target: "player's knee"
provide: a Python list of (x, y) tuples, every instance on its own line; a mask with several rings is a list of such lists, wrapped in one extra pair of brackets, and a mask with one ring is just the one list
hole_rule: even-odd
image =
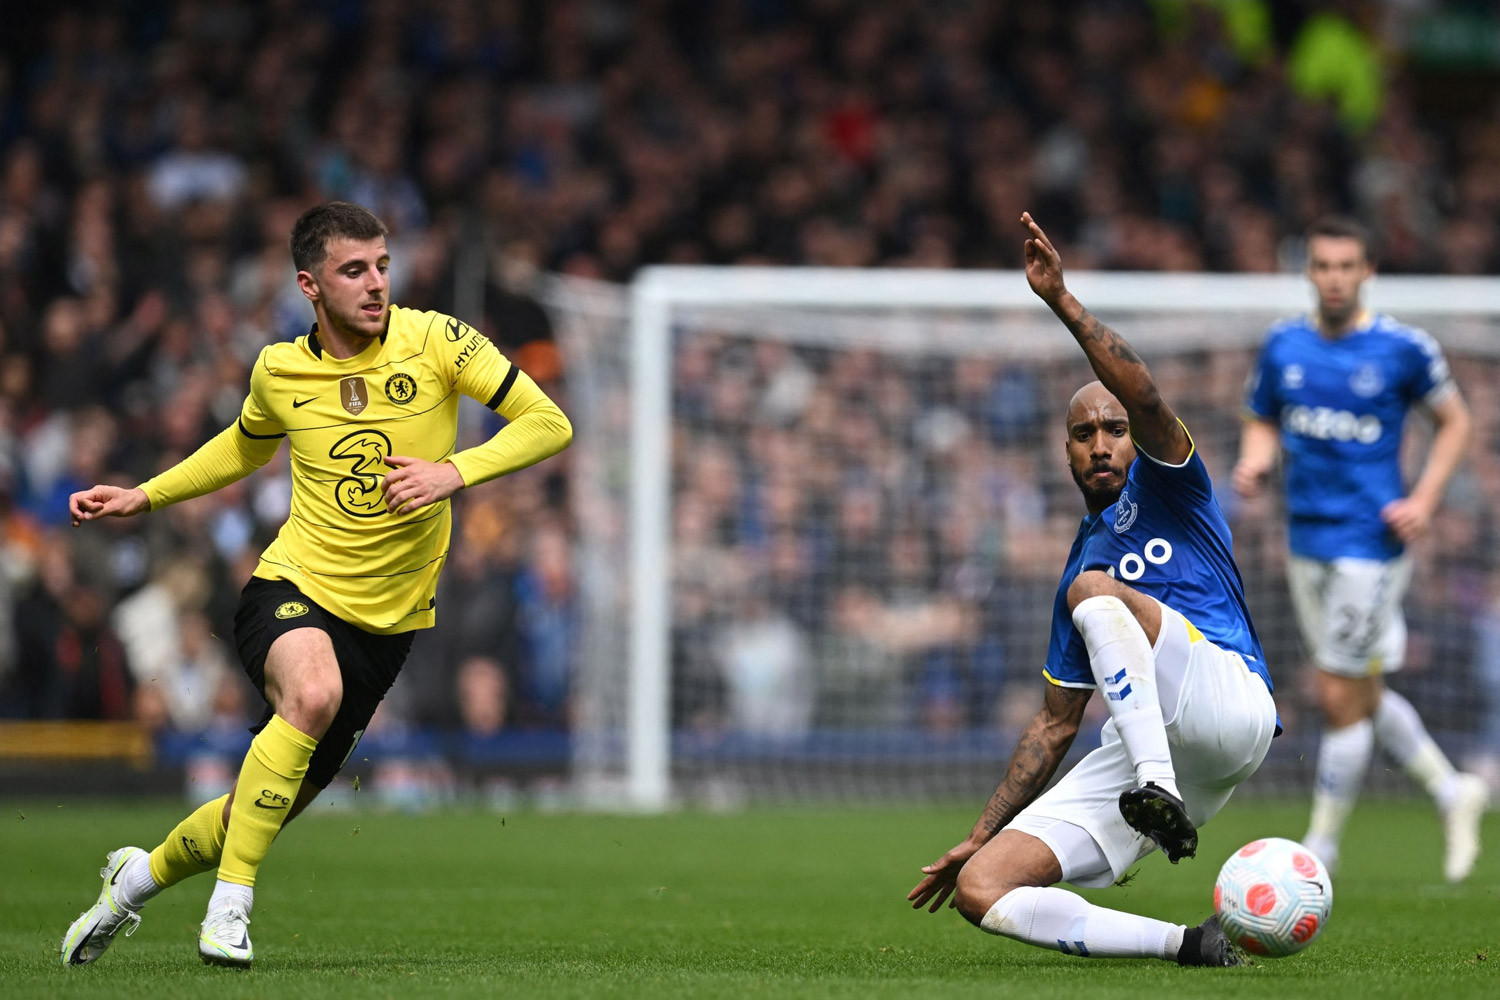
[(1069, 586), (1066, 596), (1067, 604), (1070, 612), (1084, 601), (1097, 596), (1117, 596), (1123, 586), (1103, 571), (1089, 570), (1078, 574)]
[(288, 692), (283, 704), (278, 707), (278, 713), (297, 729), (315, 738), (321, 738), (338, 712), (342, 699), (342, 688), (339, 677), (326, 679), (310, 679)]
[(1011, 888), (1006, 879), (968, 864), (960, 872), (957, 880), (953, 899), (955, 908), (968, 920), (977, 926), (998, 900)]

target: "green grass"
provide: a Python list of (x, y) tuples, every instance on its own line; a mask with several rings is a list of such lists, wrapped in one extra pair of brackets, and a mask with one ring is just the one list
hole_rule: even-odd
[[(656, 817), (460, 812), (421, 816), (357, 813), (308, 814), (277, 843), (260, 875), (253, 933), (258, 958), (250, 973), (203, 967), (196, 958), (195, 935), (212, 882), (204, 876), (177, 887), (152, 902), (140, 930), (91, 968), (64, 969), (57, 950), (65, 926), (96, 896), (103, 854), (122, 843), (152, 846), (184, 811), (177, 805), (118, 806), (71, 802), (7, 804), (0, 816), (0, 993), (5, 997), (285, 998), (306, 997), (875, 997), (1179, 998), (1198, 997), (1497, 997), (1500, 988), (1500, 816), (1487, 817), (1490, 848), (1470, 882), (1454, 889), (1441, 883), (1437, 819), (1420, 804), (1374, 802), (1355, 814), (1328, 932), (1303, 955), (1236, 970), (1184, 970), (1163, 962), (1071, 958), (984, 935), (949, 910), (935, 916), (911, 911), (903, 901), (922, 864), (938, 856), (965, 832), (980, 804), (958, 809), (762, 810), (726, 815), (687, 813)], [(1237, 802), (1204, 831), (1199, 860), (1174, 868), (1155, 855), (1129, 886), (1088, 894), (1108, 905), (1184, 922), (1205, 917), (1218, 860), (1260, 834), (1297, 835), (1305, 821), (1304, 805)]]

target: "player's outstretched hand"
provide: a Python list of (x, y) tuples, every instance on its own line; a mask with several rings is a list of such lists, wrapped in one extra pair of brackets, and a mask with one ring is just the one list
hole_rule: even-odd
[(409, 513), (447, 498), (465, 486), (462, 476), (452, 464), (446, 461), (435, 463), (418, 458), (392, 455), (385, 459), (386, 464), (394, 468), (383, 480), (382, 486), (388, 511), (397, 514)]
[(128, 489), (109, 485), (96, 485), (90, 489), (71, 494), (69, 504), (71, 523), (75, 528), (84, 521), (111, 516), (128, 517), (150, 510), (150, 500), (141, 488)]
[(956, 887), (956, 881), (963, 866), (982, 846), (966, 840), (948, 851), (936, 861), (922, 868), (925, 876), (907, 896), (915, 910), (927, 905), (929, 912), (937, 912), (949, 900)]
[(1431, 507), (1417, 498), (1409, 496), (1388, 503), (1381, 509), (1381, 516), (1384, 521), (1403, 543), (1411, 543), (1425, 533), (1430, 524), (1433, 512)]
[(1050, 306), (1054, 305), (1066, 292), (1060, 255), (1041, 228), (1026, 211), (1021, 217), (1021, 222), (1030, 234), (1024, 245), (1027, 280), (1033, 291)]

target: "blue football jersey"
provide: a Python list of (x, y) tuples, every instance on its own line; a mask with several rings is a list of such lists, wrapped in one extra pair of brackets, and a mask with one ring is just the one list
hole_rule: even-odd
[(1401, 554), (1402, 544), (1381, 519), (1381, 508), (1405, 495), (1398, 457), (1406, 415), (1417, 402), (1436, 403), (1455, 388), (1441, 349), (1428, 334), (1377, 313), (1366, 324), (1339, 338), (1325, 338), (1308, 316), (1273, 325), (1249, 380), (1247, 406), (1254, 416), (1280, 424), (1290, 548), (1295, 554), (1322, 561), (1346, 557), (1388, 560)]
[(1079, 572), (1100, 569), (1184, 616), (1201, 634), (1221, 648), (1242, 655), (1248, 667), (1273, 688), (1263, 652), (1245, 601), (1243, 582), (1234, 559), (1232, 535), (1215, 496), (1207, 469), (1195, 449), (1188, 459), (1177, 467), (1154, 460), (1139, 450), (1117, 503), (1084, 519), (1072, 547), (1055, 598), (1051, 637), (1044, 675), (1052, 684), (1089, 689), (1096, 686), (1083, 639), (1074, 625), (1066, 601), (1067, 590)]

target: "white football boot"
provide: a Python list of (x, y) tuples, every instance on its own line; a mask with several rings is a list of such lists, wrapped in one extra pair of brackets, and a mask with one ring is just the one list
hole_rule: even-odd
[(1445, 842), (1444, 875), (1448, 882), (1457, 883), (1466, 879), (1472, 870), (1480, 850), (1480, 825), (1488, 800), (1488, 791), (1483, 779), (1471, 774), (1462, 774), (1458, 777), (1459, 787), (1453, 803), (1443, 814)]
[(231, 902), (210, 909), (202, 925), (199, 940), (199, 956), (205, 963), (229, 967), (248, 968), (253, 960), (253, 948), (248, 935), (249, 914), (246, 910)]
[(123, 926), (127, 937), (134, 933), (141, 921), (138, 908), (127, 907), (121, 899), (120, 872), (131, 857), (147, 854), (139, 847), (127, 846), (108, 853), (105, 867), (100, 870), (103, 886), (96, 902), (73, 922), (66, 934), (61, 947), (61, 964), (78, 966), (90, 964), (102, 956)]

